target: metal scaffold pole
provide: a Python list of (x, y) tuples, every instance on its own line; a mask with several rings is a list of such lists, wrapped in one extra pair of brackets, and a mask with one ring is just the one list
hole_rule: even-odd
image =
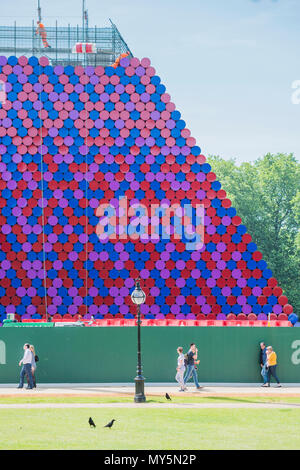
[[(50, 26), (44, 24), (41, 4), (40, 0), (38, 0), (35, 14), (31, 26), (19, 26), (16, 21), (10, 26), (5, 26), (0, 24), (0, 55), (7, 56), (13, 55), (30, 57), (35, 56), (40, 57), (46, 55), (51, 66), (59, 65), (64, 66), (70, 65), (75, 66), (85, 66), (89, 65), (106, 67), (113, 64), (121, 54), (130, 50), (114, 23), (110, 19), (110, 25), (106, 27), (89, 26), (89, 18), (88, 11), (86, 7), (86, 1), (82, 0), (82, 25), (68, 25), (60, 27), (57, 20)], [(76, 53), (76, 46), (82, 42), (87, 43), (91, 43), (90, 51), (86, 51), (86, 47), (82, 48), (85, 52)]]

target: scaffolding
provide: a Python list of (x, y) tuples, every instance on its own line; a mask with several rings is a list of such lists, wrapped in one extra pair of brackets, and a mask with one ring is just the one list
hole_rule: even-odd
[[(132, 58), (132, 53), (124, 40), (115, 24), (110, 19), (110, 27), (104, 27), (100, 28), (96, 26), (93, 28), (82, 26), (75, 26), (59, 27), (56, 21), (56, 27), (46, 27), (47, 37), (47, 41), (51, 47), (44, 47), (41, 36), (36, 33), (37, 25), (33, 20), (32, 26), (17, 26), (16, 21), (14, 26), (0, 26), (0, 55), (8, 56), (12, 55), (29, 57), (34, 56), (40, 57), (45, 55), (49, 60), (50, 65), (97, 66), (107, 66), (113, 64), (119, 55), (128, 51)], [(96, 45), (96, 53), (71, 53), (75, 44), (80, 42), (85, 43), (92, 43)]]

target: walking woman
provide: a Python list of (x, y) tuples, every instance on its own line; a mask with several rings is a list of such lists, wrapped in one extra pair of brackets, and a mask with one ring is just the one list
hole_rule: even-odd
[(184, 378), (184, 373), (185, 369), (184, 358), (183, 349), (182, 347), (178, 347), (177, 350), (178, 356), (176, 372), (177, 371), (175, 378), (175, 380), (179, 383), (180, 387), (180, 391), (185, 391)]
[(24, 355), (22, 359), (20, 360), (19, 365), (20, 367), (22, 364), (22, 368), (20, 374), (20, 380), (18, 388), (20, 389), (23, 388), (25, 375), (26, 375), (28, 383), (27, 389), (33, 389), (34, 387), (33, 379), (31, 369), (32, 353), (30, 350), (30, 346), (27, 342), (23, 347), (24, 351)]
[(267, 349), (267, 364), (268, 376), (267, 383), (262, 386), (266, 387), (270, 387), (271, 374), (273, 376), (277, 383), (277, 387), (281, 387), (281, 385), (276, 373), (277, 361), (277, 356), (275, 352), (272, 347), (273, 346), (268, 346)]
[(36, 378), (35, 374), (36, 370), (36, 363), (38, 360), (38, 358), (35, 353), (35, 349), (33, 345), (30, 345), (30, 350), (32, 354), (31, 364), (31, 368), (32, 372), (33, 382), (34, 388), (36, 388)]

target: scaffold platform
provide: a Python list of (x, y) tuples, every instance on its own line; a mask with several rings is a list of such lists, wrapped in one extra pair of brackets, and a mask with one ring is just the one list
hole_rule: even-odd
[[(37, 26), (33, 21), (31, 26), (17, 26), (16, 22), (13, 26), (0, 26), (0, 55), (8, 56), (12, 55), (19, 56), (23, 55), (27, 57), (34, 56), (39, 57), (44, 56), (48, 57), (50, 65), (54, 66), (58, 65), (107, 66), (114, 63), (119, 55), (128, 51), (132, 57), (132, 53), (129, 47), (126, 43), (115, 24), (110, 20), (110, 27), (92, 27), (86, 28), (79, 26), (70, 26), (62, 27), (58, 26), (46, 27), (47, 41), (50, 47), (44, 47), (41, 35), (37, 33)], [(72, 52), (75, 44), (80, 42), (85, 43), (94, 43), (96, 52), (94, 53), (81, 53), (77, 54)]]

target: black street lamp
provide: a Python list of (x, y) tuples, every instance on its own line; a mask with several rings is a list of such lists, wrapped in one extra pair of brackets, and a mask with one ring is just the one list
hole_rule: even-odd
[(135, 280), (135, 288), (131, 295), (132, 302), (137, 305), (137, 311), (138, 317), (137, 321), (138, 331), (138, 354), (137, 375), (135, 379), (135, 392), (134, 401), (137, 403), (141, 403), (146, 401), (146, 398), (144, 394), (144, 378), (142, 375), (141, 350), (141, 322), (140, 305), (144, 304), (145, 300), (146, 300), (146, 296), (144, 292), (140, 286), (140, 280), (139, 278)]

